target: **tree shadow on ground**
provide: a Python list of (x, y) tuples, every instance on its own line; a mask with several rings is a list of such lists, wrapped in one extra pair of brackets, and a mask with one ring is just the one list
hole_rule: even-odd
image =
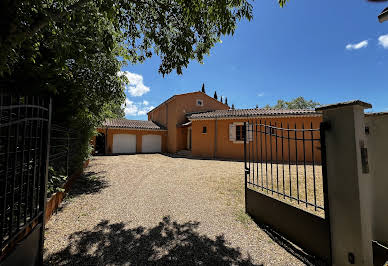
[(45, 265), (158, 265), (254, 265), (249, 257), (244, 259), (239, 248), (228, 247), (226, 242), (223, 236), (217, 236), (214, 240), (197, 232), (199, 222), (189, 222), (181, 224), (175, 221), (171, 221), (170, 217), (164, 217), (162, 221), (156, 226), (148, 229), (140, 226), (135, 228), (126, 229), (124, 223), (117, 223), (111, 224), (106, 220), (101, 221), (93, 230), (75, 232), (69, 236), (69, 242), (68, 246), (56, 253), (48, 255), (45, 260)]
[(90, 194), (95, 194), (101, 192), (101, 191), (109, 186), (107, 181), (104, 178), (105, 171), (96, 172), (90, 171), (89, 171), (82, 174), (77, 178), (69, 191), (68, 196), (73, 198), (81, 195)]

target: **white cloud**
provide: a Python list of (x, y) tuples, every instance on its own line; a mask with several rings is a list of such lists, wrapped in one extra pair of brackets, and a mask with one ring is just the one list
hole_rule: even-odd
[(347, 44), (346, 47), (347, 50), (357, 50), (368, 46), (368, 40), (365, 40), (358, 43), (352, 44)]
[(137, 114), (138, 110), (137, 106), (133, 103), (134, 102), (128, 99), (125, 100), (125, 105), (121, 106), (124, 108), (125, 115), (129, 115), (132, 116)]
[(138, 111), (137, 115), (145, 115), (151, 110), (155, 108), (154, 106), (148, 106), (150, 107), (146, 107), (143, 109)]
[(150, 91), (150, 88), (144, 85), (143, 82), (143, 76), (138, 74), (127, 71), (121, 72), (121, 71), (117, 74), (120, 76), (125, 75), (129, 82), (126, 86), (127, 91), (129, 92), (131, 96), (138, 97), (136, 96), (141, 96)]
[(136, 103), (126, 98), (125, 103), (122, 107), (124, 108), (125, 115), (128, 116), (140, 116), (145, 115), (151, 110), (155, 108), (154, 106), (148, 106), (149, 104), (149, 102), (145, 100), (142, 102)]
[(257, 96), (259, 97), (263, 97), (264, 95), (264, 93), (258, 93)]
[(379, 45), (381, 45), (384, 49), (388, 49), (388, 34), (384, 35), (379, 36), (378, 41), (379, 41)]

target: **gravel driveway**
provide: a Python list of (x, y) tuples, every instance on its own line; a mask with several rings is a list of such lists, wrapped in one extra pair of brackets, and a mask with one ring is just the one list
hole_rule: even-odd
[(84, 175), (77, 182), (58, 213), (51, 218), (46, 227), (45, 254), (45, 264), (50, 265), (261, 265), (300, 265), (309, 262), (304, 257), (300, 257), (294, 246), (287, 246), (288, 251), (273, 240), (274, 236), (264, 228), (257, 227), (243, 211), (243, 162), (238, 162), (176, 158), (158, 154), (150, 155), (130, 155), (94, 157)]

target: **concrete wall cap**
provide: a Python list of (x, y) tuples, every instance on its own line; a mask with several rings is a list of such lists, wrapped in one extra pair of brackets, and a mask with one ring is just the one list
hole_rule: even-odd
[(338, 108), (350, 106), (355, 105), (359, 105), (363, 107), (366, 109), (372, 108), (372, 105), (368, 103), (364, 102), (360, 100), (352, 100), (354, 101), (350, 101), (333, 104), (325, 105), (318, 107), (314, 110), (319, 111), (325, 110)]
[(388, 116), (388, 112), (376, 112), (374, 113), (367, 113), (364, 115), (368, 117), (379, 116)]

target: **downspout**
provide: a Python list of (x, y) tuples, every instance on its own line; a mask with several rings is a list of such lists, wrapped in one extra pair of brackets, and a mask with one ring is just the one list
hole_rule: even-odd
[(214, 145), (214, 158), (216, 158), (217, 144), (217, 118), (215, 118), (215, 130)]

